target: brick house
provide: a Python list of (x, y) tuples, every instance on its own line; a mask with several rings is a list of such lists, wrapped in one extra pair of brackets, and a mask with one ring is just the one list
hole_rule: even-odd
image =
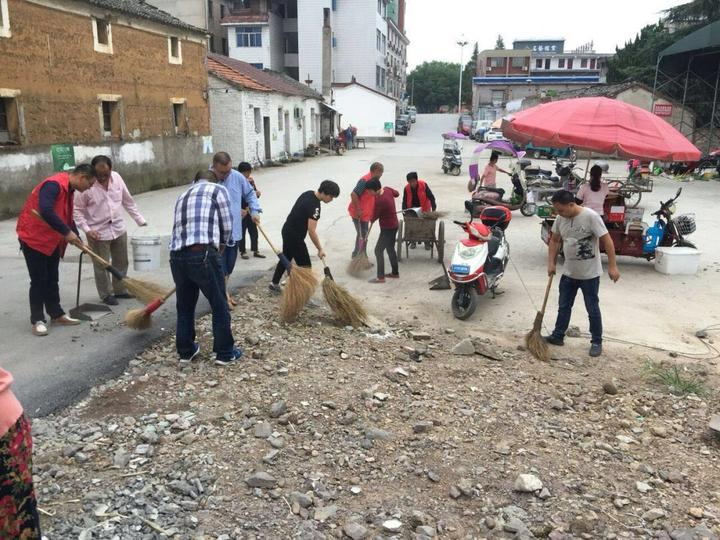
[(217, 148), (228, 151), (236, 163), (242, 160), (257, 163), (280, 159), (301, 153), (311, 144), (318, 144), (323, 135), (329, 134), (329, 124), (325, 125), (321, 118), (330, 111), (320, 110), (324, 105), (322, 96), (307, 85), (301, 83), (284, 74), (268, 70), (258, 69), (245, 62), (216, 54), (208, 54), (209, 98), (212, 122), (213, 142)]
[(124, 0), (0, 0), (0, 137), (0, 215), (11, 215), (17, 212), (33, 186), (53, 171), (50, 145), (63, 143), (73, 146), (76, 162), (83, 162), (100, 153), (110, 155), (133, 192), (187, 183), (198, 165), (207, 165), (208, 156), (203, 153), (203, 137), (209, 136), (209, 108), (207, 102), (206, 31), (191, 26), (144, 2)]

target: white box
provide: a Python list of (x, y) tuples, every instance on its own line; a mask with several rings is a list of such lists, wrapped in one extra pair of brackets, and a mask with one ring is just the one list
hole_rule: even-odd
[(693, 275), (697, 273), (700, 260), (701, 251), (687, 247), (658, 247), (655, 251), (655, 270), (663, 274), (676, 275)]

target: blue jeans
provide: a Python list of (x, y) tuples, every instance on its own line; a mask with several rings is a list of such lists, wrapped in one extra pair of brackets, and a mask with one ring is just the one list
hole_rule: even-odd
[(232, 358), (234, 343), (231, 328), (231, 322), (225, 289), (224, 277), (221, 266), (221, 257), (217, 250), (213, 247), (197, 252), (186, 250), (172, 251), (170, 255), (171, 272), (176, 286), (176, 303), (177, 313), (176, 346), (180, 358), (189, 358), (194, 351), (195, 333), (195, 312), (200, 290), (207, 299), (212, 309), (213, 350), (221, 360)]
[(235, 243), (231, 246), (226, 246), (223, 252), (220, 256), (221, 260), (221, 266), (224, 276), (228, 276), (232, 274), (237, 260), (238, 252), (238, 245), (239, 244)]
[(585, 305), (588, 315), (590, 327), (591, 339), (592, 344), (602, 344), (602, 321), (598, 297), (600, 277), (584, 280), (574, 279), (564, 275), (560, 278), (559, 291), (559, 302), (558, 315), (552, 337), (563, 340), (569, 325), (573, 306), (578, 290), (582, 290)]

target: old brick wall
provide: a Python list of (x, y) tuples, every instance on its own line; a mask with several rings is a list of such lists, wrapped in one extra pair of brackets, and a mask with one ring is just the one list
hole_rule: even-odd
[[(169, 34), (201, 40), (202, 36), (192, 34), (183, 36), (184, 30), (155, 25), (156, 31), (165, 31), (165, 35), (123, 25), (126, 16), (111, 16), (113, 55), (94, 51), (91, 17), (42, 6), (23, 0), (8, 0), (12, 37), (0, 39), (0, 87), (21, 90), (18, 101), (23, 110), (26, 135), (25, 143), (30, 145), (47, 144), (60, 142), (97, 143), (102, 141), (97, 94), (121, 94), (125, 128), (124, 139), (140, 139), (162, 135), (173, 135), (171, 97), (182, 97), (187, 99), (189, 133), (204, 134), (209, 133), (209, 110), (203, 94), (208, 84), (204, 63), (205, 47), (203, 43), (182, 39), (182, 65), (169, 63), (167, 38)], [(141, 26), (152, 28), (153, 24), (143, 20)], [(57, 4), (78, 7), (86, 3)]]

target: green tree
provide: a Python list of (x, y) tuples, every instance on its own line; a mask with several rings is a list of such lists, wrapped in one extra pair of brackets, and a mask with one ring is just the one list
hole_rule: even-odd
[(664, 13), (668, 21), (673, 23), (696, 24), (700, 23), (705, 24), (720, 19), (720, 1), (716, 0), (694, 0), (683, 4), (666, 9)]
[(456, 63), (451, 63), (439, 61), (432, 61), (420, 64), (408, 75), (407, 88), (414, 88), (414, 102), (419, 112), (428, 113), (437, 112), (442, 105), (452, 107), (457, 105), (458, 88), (460, 65)]
[(502, 36), (503, 35), (498, 35), (496, 41), (495, 47), (493, 47), (497, 50), (504, 50), (505, 48), (504, 40)]

